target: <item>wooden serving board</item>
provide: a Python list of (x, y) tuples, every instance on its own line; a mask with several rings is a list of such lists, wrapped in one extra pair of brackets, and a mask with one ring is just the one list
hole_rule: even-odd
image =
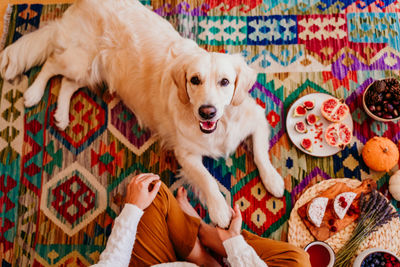
[[(326, 209), (324, 217), (320, 227), (316, 227), (313, 223), (308, 220), (307, 214), (307, 210), (308, 204), (313, 200), (311, 200), (302, 206), (298, 209), (298, 213), (300, 217), (311, 233), (317, 240), (324, 241), (330, 237), (344, 228), (358, 218), (359, 214), (354, 214), (350, 217), (347, 213), (343, 219), (339, 219), (335, 216), (333, 208), (333, 203), (336, 196), (341, 193), (346, 192), (353, 192), (357, 194), (356, 198), (355, 198), (352, 203), (357, 209), (359, 206), (359, 199), (362, 192), (365, 194), (376, 188), (376, 182), (370, 179), (364, 180), (360, 186), (355, 188), (349, 188), (346, 184), (339, 182), (329, 188), (316, 197), (327, 197), (329, 200)], [(331, 219), (334, 219), (335, 223), (333, 225), (338, 229), (334, 232), (330, 230), (332, 226), (327, 222)]]

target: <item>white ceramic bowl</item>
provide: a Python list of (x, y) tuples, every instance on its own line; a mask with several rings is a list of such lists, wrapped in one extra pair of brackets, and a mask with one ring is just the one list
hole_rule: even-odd
[(356, 258), (353, 264), (353, 267), (360, 267), (363, 261), (369, 254), (377, 252), (384, 252), (389, 254), (393, 256), (400, 262), (400, 258), (398, 257), (392, 252), (388, 250), (379, 248), (370, 248), (372, 249), (368, 249), (360, 253)]
[[(310, 243), (303, 249), (306, 251), (311, 247), (314, 245), (320, 245), (327, 249), (329, 253), (330, 257), (330, 260), (327, 266), (325, 267), (333, 267), (333, 266), (335, 262), (335, 254), (332, 248), (326, 243), (322, 241), (314, 241)], [(326, 266), (322, 266), (320, 267), (324, 267)]]
[[(375, 120), (385, 122), (396, 121), (400, 119), (400, 114), (398, 117), (390, 119), (387, 119), (379, 117), (373, 114), (368, 108), (365, 101), (365, 97), (368, 90), (370, 89), (371, 85), (375, 83), (375, 81), (369, 85), (364, 91), (362, 100), (363, 106), (363, 107), (365, 111), (369, 116)], [(380, 79), (383, 80), (388, 80), (386, 79)], [(377, 79), (376, 81), (378, 81)]]

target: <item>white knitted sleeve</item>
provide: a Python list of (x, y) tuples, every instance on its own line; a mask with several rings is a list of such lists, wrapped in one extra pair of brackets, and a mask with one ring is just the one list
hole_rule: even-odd
[(257, 267), (264, 267), (268, 265), (263, 261), (259, 257), (251, 246), (247, 244), (242, 235), (237, 236), (233, 237), (224, 241), (223, 244), (227, 254), (227, 259), (231, 266), (232, 267), (244, 267), (248, 266)]
[(101, 253), (99, 262), (92, 266), (101, 267), (128, 267), (130, 262), (131, 254), (135, 240), (136, 236), (137, 226), (144, 212), (136, 206), (131, 204), (125, 204), (125, 205), (119, 216), (116, 219), (110, 236), (107, 242), (105, 250)]

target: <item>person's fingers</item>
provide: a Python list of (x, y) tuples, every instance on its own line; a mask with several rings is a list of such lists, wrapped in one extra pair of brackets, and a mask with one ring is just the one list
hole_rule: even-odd
[(132, 189), (134, 186), (135, 182), (137, 179), (138, 178), (141, 176), (146, 175), (144, 174), (141, 174), (133, 176), (127, 187), (127, 192), (129, 193)]
[(178, 188), (177, 193), (177, 198), (183, 198), (184, 194), (184, 187), (182, 186)]
[(233, 217), (235, 214), (235, 212), (233, 208), (231, 207), (229, 207)]
[(146, 174), (147, 173), (143, 173), (136, 175), (132, 177), (131, 181), (129, 182), (128, 186), (132, 184), (136, 181), (141, 177), (145, 176)]
[(188, 199), (187, 192), (187, 191), (183, 186), (181, 190), (182, 192), (182, 196), (185, 197), (183, 198), (187, 200)]
[(234, 209), (231, 208), (232, 216), (232, 221), (239, 218), (240, 214), (240, 211), (238, 212), (237, 213), (236, 206), (235, 204)]
[(241, 224), (242, 219), (240, 210), (237, 204), (236, 206), (235, 204), (232, 217), (231, 226), (240, 222)]
[(154, 176), (154, 174), (152, 173), (145, 173), (140, 175), (139, 175), (136, 180), (138, 182), (140, 182), (144, 180), (148, 177), (150, 176)]
[(241, 211), (238, 204), (237, 204), (234, 206), (235, 216), (238, 216), (241, 220), (242, 218), (242, 216)]
[(150, 193), (151, 198), (154, 199), (159, 190), (161, 185), (161, 181), (158, 181), (154, 186), (151, 192)]
[(157, 175), (152, 174), (150, 175), (149, 175), (141, 179), (143, 180), (139, 181), (144, 185), (147, 186), (152, 182), (160, 179), (161, 178)]

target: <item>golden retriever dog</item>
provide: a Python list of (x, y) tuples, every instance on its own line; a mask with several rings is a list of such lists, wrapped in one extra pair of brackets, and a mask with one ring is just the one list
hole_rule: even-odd
[(181, 175), (201, 193), (202, 199), (206, 202), (211, 220), (221, 227), (226, 227), (230, 224), (231, 213), (230, 207), (219, 190), (216, 180), (202, 164), (202, 156), (217, 158), (231, 154), (245, 138), (252, 135), (254, 158), (263, 183), (268, 191), (276, 197), (282, 197), (284, 192), (284, 181), (269, 161), (269, 128), (265, 116), (265, 111), (257, 105), (248, 92), (256, 80), (256, 73), (245, 62), (241, 56), (207, 52), (198, 46), (194, 41), (182, 38), (175, 30), (170, 23), (148, 9), (136, 0), (78, 0), (65, 13), (61, 19), (50, 23), (36, 31), (22, 37), (16, 42), (3, 50), (0, 55), (0, 73), (5, 80), (12, 80), (25, 71), (36, 65), (44, 64), (36, 79), (24, 94), (26, 108), (35, 105), (41, 100), (48, 80), (55, 75), (63, 76), (55, 114), (57, 125), (62, 131), (69, 125), (69, 105), (73, 93), (82, 87), (94, 88), (100, 84), (107, 83), (110, 92), (115, 92), (136, 115), (145, 126), (160, 137), (166, 147), (173, 150), (181, 168)]

